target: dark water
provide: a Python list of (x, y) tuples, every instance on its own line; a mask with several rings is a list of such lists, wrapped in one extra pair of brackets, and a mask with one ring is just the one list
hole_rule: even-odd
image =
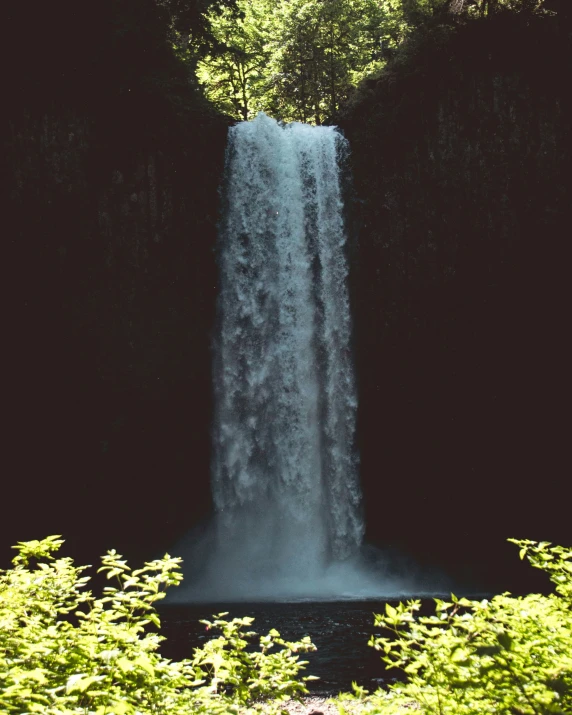
[(385, 611), (385, 602), (375, 601), (347, 601), (343, 602), (316, 602), (196, 605), (186, 606), (165, 606), (160, 608), (162, 626), (161, 631), (167, 638), (161, 649), (163, 656), (178, 659), (191, 656), (194, 648), (203, 644), (210, 638), (220, 634), (212, 631), (207, 632), (205, 626), (199, 623), (199, 619), (210, 619), (213, 614), (228, 611), (228, 618), (250, 616), (255, 619), (251, 629), (260, 634), (265, 634), (272, 628), (277, 629), (283, 637), (289, 640), (297, 640), (308, 634), (317, 648), (316, 652), (303, 654), (303, 659), (310, 661), (304, 674), (317, 676), (321, 679), (308, 683), (310, 691), (317, 694), (332, 694), (351, 689), (352, 680), (373, 691), (397, 675), (397, 671), (386, 672), (379, 653), (367, 645), (370, 636), (376, 632), (373, 623), (373, 613)]

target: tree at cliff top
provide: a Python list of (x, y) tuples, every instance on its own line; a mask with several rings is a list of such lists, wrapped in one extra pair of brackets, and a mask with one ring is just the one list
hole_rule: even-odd
[(325, 2), (308, 2), (304, 0), (295, 0), (280, 6), (280, 31), (272, 59), (271, 110), (286, 120), (298, 120), (319, 124), (335, 114), (342, 102), (346, 101), (354, 86), (363, 78), (381, 69), (384, 63), (384, 47), (393, 47), (402, 39), (404, 28), (398, 3), (389, 0), (329, 0)]
[(271, 4), (266, 0), (258, 0), (254, 2), (248, 1), (240, 3), (238, 8), (227, 8), (222, 13), (211, 15), (211, 26), (217, 41), (207, 56), (198, 64), (198, 78), (205, 84), (207, 97), (225, 114), (246, 120), (259, 110), (264, 108), (264, 100), (268, 90), (266, 72), (272, 56), (270, 41), (276, 30), (276, 19), (273, 13)]
[(382, 68), (385, 49), (396, 45), (402, 38), (404, 29), (400, 2), (396, 0), (327, 0), (323, 3), (319, 0), (238, 0), (238, 12), (228, 9), (209, 18), (219, 44), (199, 64), (199, 77), (204, 84), (207, 96), (222, 110), (237, 118), (248, 119), (261, 110), (288, 121), (295, 120), (320, 124), (335, 113), (357, 83), (365, 76)]

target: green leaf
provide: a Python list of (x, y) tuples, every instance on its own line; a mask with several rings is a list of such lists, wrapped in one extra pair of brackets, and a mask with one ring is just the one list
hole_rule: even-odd
[(128, 672), (133, 670), (133, 664), (128, 658), (124, 657), (117, 658), (116, 664), (122, 672)]
[(497, 639), (501, 646), (505, 650), (510, 650), (512, 646), (512, 638), (506, 632), (502, 632), (497, 634)]
[(456, 648), (451, 657), (451, 661), (457, 663), (467, 662), (471, 653), (468, 649), (463, 648), (460, 646)]
[(113, 713), (113, 715), (125, 715), (128, 713), (134, 713), (135, 709), (132, 705), (124, 700), (114, 700), (110, 705), (108, 711), (110, 715)]
[(137, 665), (147, 672), (149, 675), (154, 676), (155, 670), (151, 662), (151, 661), (147, 655), (141, 655), (134, 659), (133, 662), (136, 666)]
[(397, 614), (397, 610), (392, 606), (388, 603), (386, 603), (385, 606), (385, 611), (387, 616), (392, 619), (396, 618)]
[(104, 676), (85, 676), (82, 674), (74, 674), (68, 678), (66, 685), (66, 691), (68, 694), (75, 691), (84, 692), (94, 683), (104, 679)]

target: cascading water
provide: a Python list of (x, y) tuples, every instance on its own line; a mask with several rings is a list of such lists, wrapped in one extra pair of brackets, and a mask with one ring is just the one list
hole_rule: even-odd
[(186, 584), (171, 601), (221, 601), (308, 598), (375, 597), (413, 591), (409, 575), (388, 571), (386, 558), (370, 547), (366, 555), (360, 551), (364, 530), (355, 443), (356, 391), (350, 351), (350, 321), (339, 161), (348, 145), (337, 129), (299, 124), (283, 125), (261, 113), (254, 121), (240, 123), (229, 130), (222, 218), (219, 235), (220, 288), (214, 370), (215, 402), (213, 441), (212, 488), (216, 512), (214, 527), (199, 535), (195, 532), (176, 549), (191, 567)]
[(347, 150), (347, 142), (334, 127), (314, 127), (298, 123), (283, 125), (261, 113), (254, 121), (239, 123), (229, 130), (222, 215), (219, 234), (220, 288), (214, 358), (215, 411), (213, 429), (212, 488), (216, 512), (213, 524), (193, 530), (174, 550), (183, 555), (187, 569), (184, 587), (169, 595), (169, 602), (259, 601), (263, 600), (372, 598), (442, 592), (418, 577), (418, 570), (402, 555), (397, 563), (373, 547), (361, 547), (364, 530), (355, 443), (356, 391), (350, 351), (351, 330), (347, 280), (348, 271), (340, 179), (340, 159)]
[(339, 168), (339, 156), (345, 149), (345, 139), (332, 127), (313, 127), (302, 124), (282, 125), (261, 113), (254, 121), (241, 123), (230, 129), (227, 153), (225, 209), (220, 231), (220, 259), (219, 334), (215, 349), (215, 414), (212, 486), (219, 523), (219, 538), (244, 557), (241, 569), (250, 576), (304, 580), (315, 578), (331, 562), (347, 558), (359, 548), (363, 534), (356, 452), (354, 447), (356, 395), (350, 352), (350, 318)]

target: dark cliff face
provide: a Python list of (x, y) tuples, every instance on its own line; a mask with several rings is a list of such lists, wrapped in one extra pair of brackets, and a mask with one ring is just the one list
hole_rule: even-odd
[(567, 411), (569, 348), (565, 330), (570, 294), (565, 261), (571, 217), (571, 57), (569, 36), (549, 20), (521, 24), (511, 17), (438, 31), (421, 41), (410, 59), (392, 67), (377, 81), (370, 81), (338, 121), (350, 141), (355, 184), (353, 290), (360, 400), (359, 430), (369, 537), (383, 543), (392, 543), (481, 584), (522, 585), (520, 570), (508, 577), (506, 569), (518, 559), (503, 540), (510, 536), (567, 541), (572, 540), (563, 476), (570, 467), (562, 418)]
[(1, 29), (3, 108), (0, 131), (4, 159), (0, 193), (10, 300), (5, 336), (8, 386), (3, 520), (0, 530), (4, 550), (14, 541), (62, 532), (69, 553), (89, 560), (113, 546), (136, 558), (164, 551), (192, 522), (209, 509), (209, 438), (211, 402), (210, 345), (216, 290), (215, 242), (218, 197), (228, 122), (214, 112), (200, 94), (191, 62), (173, 51), (173, 28), (192, 28), (195, 42), (207, 41), (208, 29), (201, 14), (209, 4), (105, 0), (81, 8), (69, 0), (34, 7), (10, 0), (3, 7)]
[(22, 110), (11, 117), (6, 135), (8, 168), (4, 197), (10, 290), (10, 323), (6, 348), (9, 358), (10, 471), (5, 475), (4, 499), (3, 540), (38, 538), (47, 533), (64, 533), (71, 553), (89, 558), (113, 546), (135, 556), (148, 556), (165, 549), (209, 508), (210, 407), (211, 403), (210, 344), (216, 289), (215, 245), (218, 193), (228, 124), (218, 116), (190, 116), (186, 128), (167, 115), (156, 133), (141, 134), (138, 124), (122, 128), (121, 135), (89, 113), (53, 105), (41, 111)]

